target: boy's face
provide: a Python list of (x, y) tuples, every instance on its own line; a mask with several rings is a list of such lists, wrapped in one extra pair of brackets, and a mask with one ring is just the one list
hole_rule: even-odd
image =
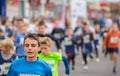
[(112, 28), (114, 32), (115, 31), (118, 31), (118, 27), (117, 24), (113, 24)]
[(73, 33), (72, 29), (67, 29), (66, 31), (66, 35), (71, 36)]
[(6, 24), (7, 27), (11, 26), (10, 25), (10, 21), (7, 21)]
[(79, 21), (77, 21), (77, 25), (78, 27), (81, 26), (81, 22)]
[(22, 28), (20, 27), (24, 26), (24, 22), (22, 21), (18, 21), (18, 28)]
[(0, 32), (0, 36), (4, 36), (4, 32)]
[(37, 41), (33, 39), (27, 38), (24, 43), (25, 49), (26, 54), (27, 58), (36, 58), (38, 54), (38, 52), (40, 49), (40, 47), (38, 45), (38, 41)]
[(41, 34), (45, 34), (46, 28), (44, 25), (42, 26), (38, 26), (39, 30), (40, 35)]
[(0, 26), (2, 24), (2, 20), (0, 18)]
[(42, 53), (47, 56), (48, 55), (50, 54), (51, 48), (48, 46), (44, 44), (41, 44), (40, 48)]
[(23, 26), (22, 28), (21, 26), (21, 32), (23, 33), (27, 33), (27, 26)]
[(3, 45), (1, 45), (1, 50), (4, 52), (2, 53), (10, 51), (10, 48), (7, 47)]
[(85, 26), (84, 29), (86, 33), (87, 31), (87, 34), (90, 30), (89, 26)]
[(95, 28), (96, 31), (99, 31), (100, 29), (100, 25), (96, 25)]

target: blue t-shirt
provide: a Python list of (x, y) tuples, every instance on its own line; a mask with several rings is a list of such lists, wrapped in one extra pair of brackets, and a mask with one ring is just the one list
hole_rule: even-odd
[(21, 58), (16, 60), (12, 63), (8, 72), (7, 76), (52, 76), (52, 73), (50, 65), (48, 64), (44, 61), (40, 59), (35, 60), (37, 61), (32, 62), (26, 61), (26, 58), (24, 57)]
[(15, 40), (14, 43), (14, 44), (16, 48), (16, 56), (25, 56), (24, 43), (24, 39), (26, 35), (27, 34), (22, 33), (17, 35)]

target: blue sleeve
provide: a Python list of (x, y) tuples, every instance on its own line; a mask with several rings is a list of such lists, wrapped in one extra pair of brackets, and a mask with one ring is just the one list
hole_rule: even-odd
[(64, 40), (66, 36), (65, 34), (64, 37), (63, 35), (60, 39), (60, 42), (64, 41)]
[(7, 76), (18, 76), (14, 74), (16, 73), (15, 72), (13, 68), (12, 64), (11, 64), (7, 74)]
[(68, 76), (70, 74), (70, 70), (68, 61), (67, 56), (66, 58), (63, 54), (62, 56), (62, 59), (64, 63), (65, 68), (65, 72)]
[(77, 36), (76, 35), (72, 35), (72, 42), (75, 44), (77, 44)]
[(47, 70), (46, 76), (53, 76), (52, 73), (52, 67), (51, 69), (50, 65), (46, 64), (48, 65)]
[(12, 29), (10, 29), (8, 36), (8, 37), (12, 37), (13, 33)]
[(14, 44), (17, 48), (19, 45), (20, 39), (18, 35), (17, 36), (14, 42)]

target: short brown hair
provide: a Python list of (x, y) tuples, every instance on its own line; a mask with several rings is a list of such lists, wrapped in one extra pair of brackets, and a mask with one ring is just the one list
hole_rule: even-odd
[(46, 25), (44, 21), (45, 20), (41, 20), (40, 22), (39, 20), (38, 26), (45, 26), (46, 28)]
[(22, 18), (21, 18), (16, 21), (20, 21), (24, 22)]
[(36, 34), (32, 33), (29, 33), (24, 39), (24, 43), (25, 45), (25, 41), (27, 38), (35, 40), (38, 42), (38, 46), (40, 46), (39, 38), (38, 38)]

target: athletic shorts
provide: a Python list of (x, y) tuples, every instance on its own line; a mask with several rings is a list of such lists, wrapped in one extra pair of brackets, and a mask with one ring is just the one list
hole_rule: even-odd
[(75, 55), (68, 52), (66, 52), (67, 57), (71, 59), (74, 59), (75, 57)]
[(110, 54), (114, 52), (118, 53), (118, 50), (120, 49), (116, 48), (107, 48), (107, 50)]

